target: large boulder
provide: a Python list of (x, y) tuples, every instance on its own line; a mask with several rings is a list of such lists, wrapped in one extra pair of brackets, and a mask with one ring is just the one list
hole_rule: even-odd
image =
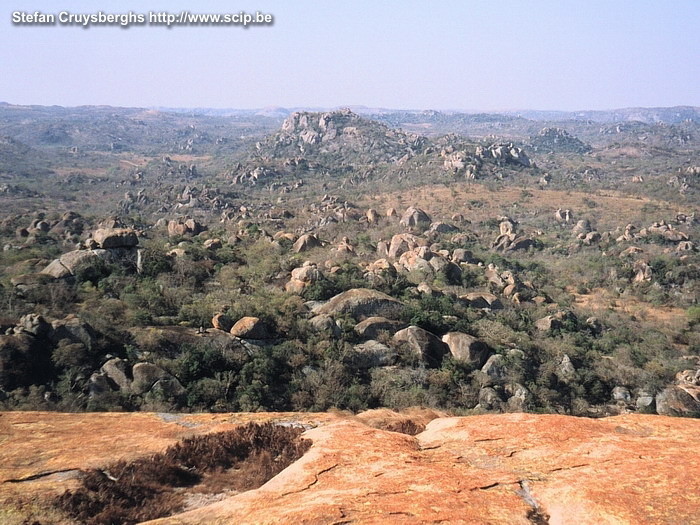
[(392, 320), (379, 316), (374, 316), (366, 319), (355, 325), (354, 330), (359, 336), (365, 339), (375, 339), (383, 332), (387, 332), (393, 335), (397, 331), (405, 327), (405, 324), (399, 321)]
[(230, 331), (231, 334), (242, 339), (257, 339), (261, 340), (269, 338), (269, 333), (263, 322), (258, 317), (247, 316), (238, 320), (233, 326)]
[(655, 396), (657, 414), (669, 416), (694, 417), (696, 418), (700, 417), (700, 387), (692, 385), (674, 385), (668, 387)]
[(472, 292), (467, 294), (466, 294), (459, 297), (460, 301), (464, 302), (468, 306), (472, 308), (483, 309), (489, 309), (493, 310), (498, 309), (502, 309), (503, 305), (498, 297), (488, 292)]
[(393, 349), (375, 340), (370, 340), (354, 346), (353, 349), (355, 353), (353, 364), (362, 368), (369, 368), (385, 366), (391, 366), (396, 360), (397, 356), (397, 352)]
[(93, 401), (98, 401), (113, 392), (113, 386), (105, 374), (95, 372), (90, 376), (88, 383), (88, 388), (89, 398)]
[(533, 239), (526, 237), (519, 237), (513, 240), (506, 250), (508, 251), (527, 250), (535, 245), (535, 241)]
[(538, 319), (535, 323), (535, 327), (541, 331), (546, 332), (563, 328), (567, 321), (575, 321), (575, 317), (571, 312), (561, 311)]
[(323, 314), (312, 318), (309, 321), (309, 325), (313, 331), (320, 333), (325, 333), (330, 335), (335, 338), (340, 337), (342, 331), (336, 322), (330, 315)]
[(454, 262), (458, 264), (463, 263), (467, 263), (473, 260), (473, 256), (470, 251), (462, 248), (458, 248), (453, 251), (451, 259)]
[(503, 401), (493, 387), (485, 387), (480, 389), (478, 396), (478, 404), (476, 408), (487, 411), (496, 411), (500, 412), (503, 411), (504, 405)]
[(132, 391), (134, 394), (141, 395), (149, 392), (155, 383), (163, 379), (174, 379), (171, 375), (163, 369), (152, 363), (142, 362), (134, 365), (132, 369), (132, 375), (133, 379), (132, 386)]
[(458, 232), (459, 228), (451, 224), (439, 221), (440, 222), (435, 222), (430, 225), (430, 227), (426, 233), (429, 234), (442, 234)]
[(292, 248), (294, 253), (298, 253), (322, 246), (321, 241), (313, 234), (304, 234), (297, 239)]
[(424, 211), (422, 209), (411, 206), (412, 207), (407, 208), (400, 220), (400, 224), (406, 227), (416, 227), (430, 224), (431, 220), (430, 216)]
[(327, 302), (314, 309), (313, 313), (317, 315), (326, 314), (335, 317), (339, 315), (347, 315), (359, 321), (369, 317), (380, 316), (390, 319), (398, 319), (403, 308), (403, 304), (399, 301), (384, 293), (369, 289), (359, 288), (361, 289), (352, 289), (337, 295), (332, 298)]
[(582, 219), (577, 222), (572, 231), (575, 234), (583, 233), (586, 234), (592, 231), (591, 225), (589, 219)]
[(291, 278), (299, 281), (312, 283), (319, 280), (323, 277), (322, 272), (318, 268), (316, 264), (309, 261), (306, 261), (302, 267), (296, 268), (291, 272)]
[(632, 395), (628, 388), (623, 386), (617, 386), (612, 389), (611, 395), (613, 402), (619, 402), (625, 404), (632, 404)]
[(234, 322), (230, 317), (222, 313), (218, 313), (213, 316), (212, 320), (212, 324), (213, 328), (227, 332), (230, 332), (234, 324)]
[(459, 265), (443, 257), (435, 256), (428, 261), (430, 266), (438, 277), (445, 283), (453, 285), (457, 285), (461, 283), (462, 274), (462, 270)]
[(30, 334), (37, 337), (43, 337), (48, 335), (51, 330), (51, 326), (41, 315), (32, 313), (24, 315), (20, 318), (15, 330), (16, 334), (22, 332)]
[(413, 272), (420, 275), (424, 278), (434, 275), (435, 271), (428, 261), (433, 255), (424, 248), (418, 248), (402, 254), (398, 261), (397, 269), (401, 271)]
[(396, 268), (386, 259), (380, 259), (368, 265), (363, 276), (373, 287), (379, 287), (379, 286), (392, 283), (396, 278), (398, 273)]
[(190, 234), (191, 235), (197, 235), (206, 230), (206, 227), (194, 219), (187, 217), (183, 218), (170, 220), (167, 227), (169, 236), (174, 236)]
[(442, 337), (442, 341), (448, 346), (450, 352), (455, 359), (468, 363), (476, 367), (481, 367), (486, 361), (491, 353), (490, 348), (484, 343), (472, 336), (461, 332), (449, 332)]
[(173, 401), (178, 404), (183, 404), (186, 400), (186, 390), (177, 378), (172, 376), (160, 379), (155, 382), (148, 393), (146, 399), (151, 398), (158, 401), (166, 400)]
[(51, 368), (50, 355), (50, 346), (35, 336), (23, 332), (15, 335), (0, 335), (0, 389), (10, 391), (20, 387), (24, 387), (34, 384), (41, 384), (49, 380)]
[(309, 261), (306, 261), (302, 266), (294, 269), (291, 273), (291, 279), (285, 286), (285, 290), (291, 293), (296, 293), (300, 294), (310, 285), (323, 278), (323, 274), (316, 264)]
[(527, 412), (530, 407), (531, 394), (527, 388), (518, 383), (510, 383), (505, 386), (505, 392), (510, 396), (507, 401), (506, 409), (510, 412)]
[(91, 250), (75, 250), (64, 254), (50, 263), (47, 267), (42, 270), (41, 273), (59, 279), (76, 275), (79, 272), (97, 264), (101, 261), (108, 262), (112, 260), (112, 255), (108, 250), (102, 249), (93, 249)]
[(69, 315), (65, 319), (52, 321), (51, 325), (52, 329), (50, 336), (51, 341), (55, 344), (62, 340), (66, 339), (73, 343), (82, 343), (87, 349), (91, 349), (97, 340), (97, 333), (90, 324), (73, 315)]
[(495, 384), (500, 384), (506, 381), (508, 373), (508, 369), (507, 369), (504, 356), (500, 354), (495, 354), (490, 356), (480, 371), (484, 374), (483, 381), (484, 386)]
[(392, 258), (398, 258), (404, 253), (410, 251), (419, 246), (419, 239), (415, 236), (411, 234), (397, 234), (392, 237), (388, 250), (388, 256)]
[(129, 375), (128, 366), (127, 362), (119, 358), (112, 358), (103, 364), (100, 370), (101, 374), (110, 380), (123, 392), (129, 392), (131, 389), (131, 379)]
[(134, 230), (126, 228), (110, 228), (108, 229), (99, 229), (94, 232), (93, 239), (101, 249), (120, 248), (128, 248), (138, 246), (138, 238)]
[(371, 208), (366, 212), (366, 216), (369, 223), (373, 224), (379, 221), (379, 214), (375, 209)]
[(56, 279), (61, 279), (72, 275), (70, 271), (62, 264), (61, 265), (60, 259), (55, 259), (41, 271), (41, 274), (46, 275), (52, 277)]
[(449, 347), (444, 343), (435, 335), (417, 326), (410, 326), (395, 333), (393, 337), (395, 342), (405, 344), (407, 348), (426, 362), (429, 366), (439, 366), (443, 358), (449, 351)]

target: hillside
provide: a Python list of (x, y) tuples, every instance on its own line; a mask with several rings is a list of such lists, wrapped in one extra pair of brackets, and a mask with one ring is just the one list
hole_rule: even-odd
[[(17, 115), (2, 123), (31, 140), (25, 143), (11, 137), (5, 144), (31, 162), (23, 173), (3, 172), (0, 187), (0, 408), (7, 410), (214, 412), (397, 409), (417, 405), (464, 414), (536, 412), (598, 417), (637, 413), (697, 417), (700, 413), (700, 268), (698, 205), (700, 167), (694, 162), (697, 139), (677, 140), (675, 124), (617, 123), (608, 127), (579, 121), (577, 131), (556, 124), (509, 117), (509, 122), (535, 130), (521, 140), (498, 127), (501, 116), (459, 117), (493, 127), (491, 135), (415, 135), (347, 110), (293, 113), (271, 132), (268, 119), (247, 115), (250, 133), (231, 148), (215, 141), (174, 153), (171, 139), (185, 129), (235, 138), (244, 118), (155, 112), (125, 108), (52, 108), (3, 106), (0, 110)], [(103, 149), (104, 132), (121, 121), (134, 140), (131, 150)], [(69, 131), (65, 144), (43, 143), (36, 131), (59, 124)], [(90, 130), (90, 139), (75, 145), (75, 129)]]

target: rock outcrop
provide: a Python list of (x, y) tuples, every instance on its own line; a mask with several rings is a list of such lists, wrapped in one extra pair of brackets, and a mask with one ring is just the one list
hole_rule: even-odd
[(298, 253), (322, 246), (321, 241), (313, 234), (304, 234), (297, 239), (292, 248), (294, 253)]
[(256, 317), (251, 316), (247, 316), (240, 319), (234, 324), (230, 330), (230, 333), (235, 336), (242, 339), (252, 339), (261, 340), (268, 339), (270, 335), (263, 321)]
[(536, 135), (530, 138), (530, 147), (534, 152), (551, 154), (552, 153), (577, 153), (581, 154), (589, 152), (592, 148), (565, 130), (560, 128), (545, 127)]
[(487, 345), (470, 335), (460, 332), (449, 332), (442, 337), (442, 341), (447, 345), (453, 358), (470, 364), (476, 367), (481, 367), (492, 352)]
[(337, 295), (332, 298), (327, 302), (314, 309), (313, 314), (318, 315), (325, 314), (333, 316), (342, 315), (348, 315), (356, 320), (360, 321), (366, 318), (379, 316), (391, 319), (397, 319), (403, 308), (403, 304), (399, 301), (384, 293), (369, 289), (359, 288), (361, 289), (352, 289)]
[(425, 362), (431, 366), (439, 366), (443, 358), (449, 351), (448, 345), (444, 343), (435, 335), (417, 326), (410, 326), (395, 333), (393, 337), (395, 342), (405, 345), (409, 351), (421, 358)]
[(374, 317), (370, 317), (355, 325), (354, 330), (359, 336), (365, 339), (376, 339), (381, 333), (385, 332), (391, 335), (404, 328), (405, 324), (399, 321), (391, 320), (384, 317), (376, 316)]
[[(336, 414), (230, 414), (80, 413), (12, 412), (0, 414), (6, 432), (0, 456), (0, 498), (21, 522), (30, 508), (12, 504), (30, 497), (40, 509), (74, 483), (76, 469), (100, 468), (118, 458), (130, 460), (160, 452), (183, 437), (233, 429), (242, 423), (271, 421), (310, 428), (302, 436), (314, 443), (305, 455), (257, 490), (198, 499), (186, 512), (150, 523), (188, 525), (212, 523), (327, 523), (346, 520), (358, 523), (609, 523), (636, 525), (695, 523), (700, 509), (700, 459), (692, 452), (700, 448), (700, 420), (628, 414), (599, 420), (556, 415), (508, 414), (461, 417), (414, 418), (384, 410), (350, 417)], [(407, 426), (414, 419), (420, 433), (414, 436), (388, 430)]]
[(424, 210), (412, 206), (407, 208), (400, 220), (400, 224), (405, 227), (415, 227), (426, 226), (431, 223), (431, 218)]

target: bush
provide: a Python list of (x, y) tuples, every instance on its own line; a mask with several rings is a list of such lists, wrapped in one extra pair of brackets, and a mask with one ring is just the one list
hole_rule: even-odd
[(700, 324), (700, 306), (692, 306), (687, 309), (687, 315), (689, 323), (692, 326)]
[(299, 437), (303, 429), (267, 424), (248, 424), (231, 431), (189, 438), (168, 448), (165, 452), (129, 462), (119, 461), (100, 469), (93, 469), (86, 472), (78, 489), (66, 492), (57, 498), (55, 504), (74, 520), (89, 524), (118, 523), (131, 524), (167, 516), (182, 510), (185, 495), (177, 488), (192, 487), (199, 492), (217, 491), (224, 484), (228, 490), (244, 491), (259, 487), (302, 456), (312, 443)]

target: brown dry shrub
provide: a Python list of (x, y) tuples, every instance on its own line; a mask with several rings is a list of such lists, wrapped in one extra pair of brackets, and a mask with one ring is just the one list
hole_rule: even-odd
[(416, 422), (410, 419), (404, 419), (406, 420), (389, 421), (382, 429), (388, 431), (401, 433), (413, 436), (417, 435), (425, 430), (425, 425)]
[(189, 487), (190, 491), (210, 493), (232, 490), (241, 491), (257, 488), (302, 456), (312, 443), (299, 437), (303, 429), (282, 426), (271, 423), (259, 424), (251, 423), (229, 431), (188, 438), (170, 447), (164, 452), (129, 462), (119, 461), (100, 469), (93, 469), (84, 473), (80, 489), (67, 491), (56, 499), (56, 505), (76, 521), (92, 525), (112, 523), (129, 524), (171, 515), (181, 510), (184, 504), (184, 493), (175, 489)]
[(357, 414), (356, 418), (367, 425), (378, 429), (401, 433), (414, 436), (424, 431), (427, 424), (434, 419), (447, 416), (447, 413), (431, 409), (420, 407), (410, 407), (399, 412), (393, 411), (385, 408), (368, 410), (364, 412)]

